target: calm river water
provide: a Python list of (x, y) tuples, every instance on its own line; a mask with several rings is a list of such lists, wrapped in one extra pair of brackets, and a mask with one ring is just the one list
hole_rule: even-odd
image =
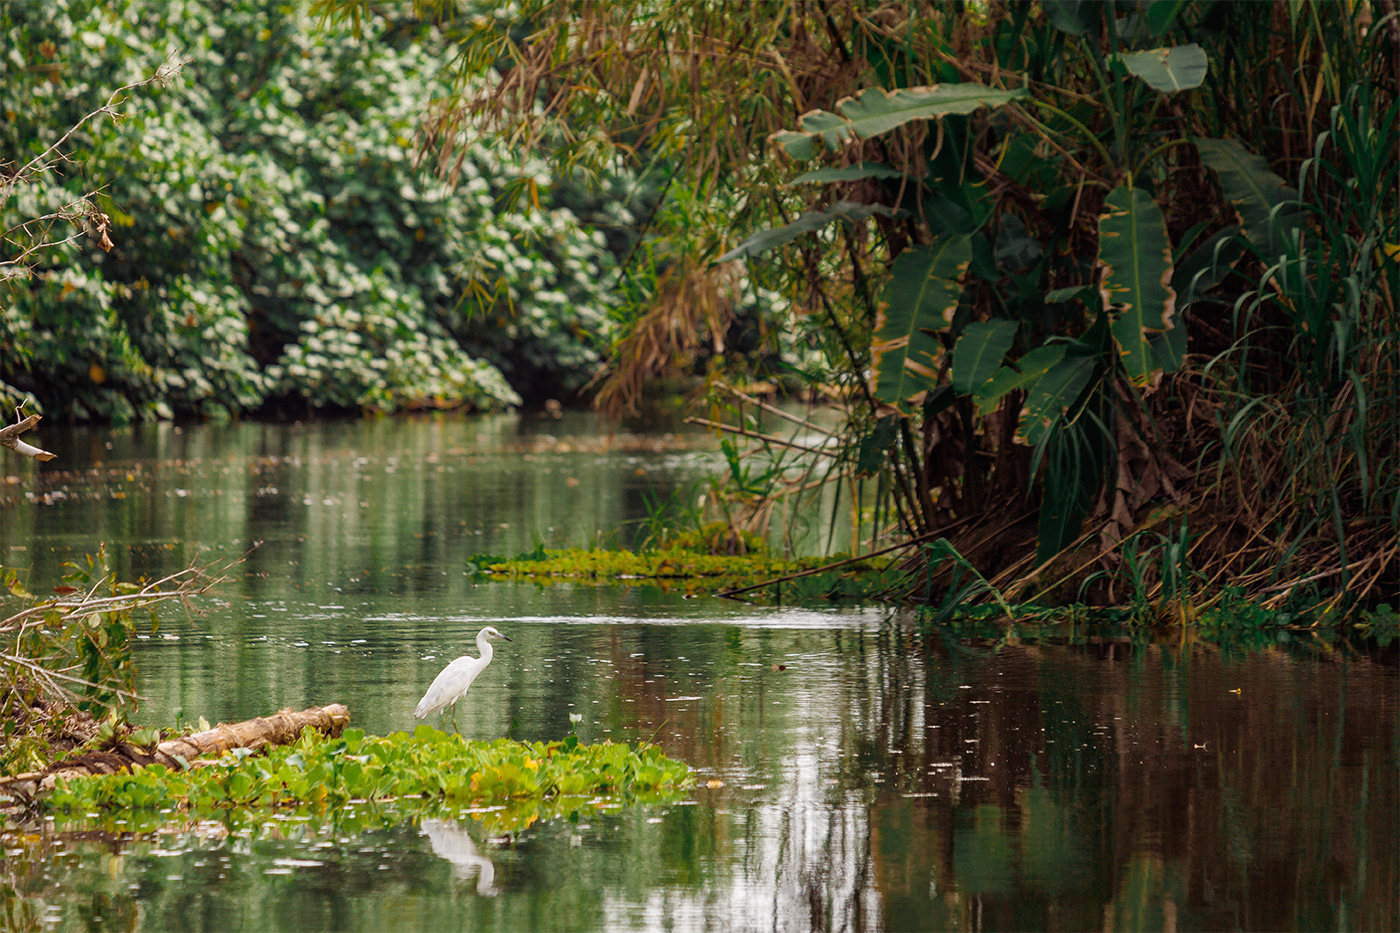
[(560, 739), (579, 713), (582, 739), (651, 739), (699, 770), (700, 786), (673, 805), (614, 808), (579, 821), (545, 821), (511, 836), (493, 836), (479, 820), (427, 820), (366, 828), (351, 821), (275, 822), (229, 835), (210, 825), (118, 834), (62, 831), (50, 821), (6, 828), (0, 922), (54, 929), (309, 930), (1396, 929), (1400, 923), (1400, 723), (1396, 653), (1291, 637), (1252, 653), (1066, 629), (1015, 638), (961, 637), (876, 608), (756, 606), (635, 587), (475, 583), (464, 569), (468, 555), (629, 538), (653, 508), (723, 465), (710, 436), (609, 434), (586, 416), (437, 418), (308, 425), (155, 426), (121, 431), (41, 432), (53, 464), (0, 460), (0, 564), (28, 569), (31, 590), (59, 583), (60, 566), (103, 545), (124, 577), (255, 551), (200, 612), (167, 611), (136, 652), (145, 702), (133, 718), (162, 726), (203, 717), (214, 722), (339, 701), (370, 734), (412, 729), (411, 708), (438, 670), (489, 623), (511, 636), (463, 703), (457, 721), (468, 738)]

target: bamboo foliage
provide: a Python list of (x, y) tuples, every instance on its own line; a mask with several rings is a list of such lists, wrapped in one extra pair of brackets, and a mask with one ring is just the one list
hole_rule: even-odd
[(707, 343), (713, 352), (722, 352), (729, 325), (733, 321), (736, 275), (732, 267), (710, 270), (696, 266), (679, 266), (661, 278), (658, 284), (658, 296), (652, 308), (635, 323), (614, 351), (613, 371), (616, 375), (604, 385), (596, 401), (600, 408), (616, 417), (625, 412), (636, 412), (646, 384), (666, 374), (680, 372)]

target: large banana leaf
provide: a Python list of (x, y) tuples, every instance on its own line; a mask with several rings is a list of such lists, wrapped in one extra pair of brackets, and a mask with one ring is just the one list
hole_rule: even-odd
[(803, 234), (815, 231), (838, 219), (853, 223), (861, 222), (876, 214), (887, 216), (897, 216), (900, 212), (880, 204), (865, 204), (848, 201), (839, 201), (826, 210), (813, 210), (804, 213), (795, 221), (781, 227), (766, 229), (751, 235), (734, 248), (714, 260), (714, 264), (749, 257), (787, 243)]
[(1149, 335), (1149, 344), (1157, 367), (1166, 372), (1173, 372), (1181, 368), (1184, 363), (1187, 350), (1187, 335), (1184, 323), (1180, 323), (1164, 333), (1153, 333)]
[(1289, 240), (1290, 234), (1301, 222), (1302, 207), (1298, 193), (1279, 176), (1272, 172), (1266, 159), (1245, 149), (1238, 141), (1230, 139), (1201, 139), (1196, 142), (1202, 161), (1216, 173), (1225, 195), (1238, 211), (1246, 237), (1263, 253), (1266, 262), (1273, 262)]
[(971, 249), (968, 236), (939, 239), (931, 246), (905, 250), (895, 261), (891, 278), (883, 293), (872, 340), (871, 364), (877, 401), (898, 410), (911, 397), (934, 386), (943, 346), (932, 332), (948, 328), (962, 292), (961, 278), (971, 259)]
[(1002, 367), (975, 391), (974, 397), (979, 415), (985, 416), (995, 410), (1005, 395), (1014, 389), (1028, 389), (1035, 385), (1047, 372), (1064, 358), (1068, 345), (1063, 343), (1040, 345), (1022, 356), (1015, 364)]
[(844, 98), (836, 104), (841, 115), (819, 110), (812, 111), (800, 117), (800, 130), (774, 133), (771, 138), (797, 160), (813, 159), (823, 147), (834, 152), (855, 136), (867, 140), (911, 121), (936, 118), (951, 114), (965, 114), (985, 106), (997, 106), (1029, 95), (1025, 89), (999, 90), (973, 83), (933, 85), (889, 90), (870, 88), (853, 97)]
[(1001, 320), (975, 322), (968, 325), (958, 339), (954, 349), (951, 376), (951, 384), (960, 395), (971, 395), (991, 379), (1012, 345), (1019, 325), (1016, 321)]
[(843, 168), (828, 167), (806, 172), (792, 179), (786, 185), (791, 186), (809, 182), (828, 182), (861, 180), (869, 178), (886, 179), (902, 178), (904, 173), (887, 165), (876, 162), (865, 161)]
[(1018, 426), (1017, 435), (1033, 445), (1038, 442), (1045, 430), (1077, 400), (1090, 379), (1096, 363), (1096, 357), (1081, 353), (1066, 353), (1062, 359), (1054, 365), (1028, 390)]
[(1120, 187), (1109, 193), (1100, 222), (1100, 261), (1103, 266), (1101, 293), (1106, 307), (1115, 312), (1111, 325), (1127, 374), (1136, 382), (1144, 382), (1156, 368), (1167, 368), (1168, 360), (1158, 360), (1151, 347), (1150, 336), (1171, 330), (1176, 324), (1176, 296), (1170, 284), (1173, 268), (1170, 244), (1163, 215), (1149, 194), (1143, 190)]
[(1195, 42), (1184, 46), (1154, 49), (1122, 56), (1121, 60), (1128, 70), (1139, 77), (1156, 90), (1164, 92), (1174, 92), (1197, 87), (1204, 81), (1208, 66), (1208, 59), (1205, 53)]

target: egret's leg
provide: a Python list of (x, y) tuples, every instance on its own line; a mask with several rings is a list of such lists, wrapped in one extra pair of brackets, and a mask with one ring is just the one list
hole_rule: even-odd
[(452, 719), (453, 723), (454, 731), (459, 733), (459, 727), (456, 720), (456, 715), (457, 705), (455, 702), (452, 706)]

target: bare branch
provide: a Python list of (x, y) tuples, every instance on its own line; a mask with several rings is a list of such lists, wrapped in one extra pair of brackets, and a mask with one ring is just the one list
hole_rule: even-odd
[[(56, 455), (40, 448), (31, 445), (18, 438), (20, 434), (34, 427), (42, 417), (36, 413), (13, 424), (0, 429), (0, 445), (8, 448), (21, 455), (42, 461), (46, 461), (54, 459)], [(17, 408), (16, 414), (18, 419), (20, 413)]]
[[(27, 629), (43, 620), (57, 629), (63, 629), (84, 617), (107, 612), (128, 612), (150, 607), (167, 600), (179, 600), (184, 603), (224, 581), (226, 572), (246, 558), (246, 554), (217, 567), (203, 568), (193, 565), (149, 583), (131, 592), (102, 597), (93, 595), (107, 578), (103, 577), (75, 599), (46, 601), (31, 606), (0, 621), (0, 636), (5, 636), (15, 647), (14, 651), (0, 651), (0, 675), (13, 679), (15, 672), (24, 672), (50, 697), (69, 705), (77, 698), (64, 684), (110, 689), (112, 693), (123, 698), (140, 699), (135, 693), (109, 685), (100, 685), (69, 673), (76, 667), (59, 668), (60, 657), (24, 657), (18, 646)], [(173, 584), (171, 589), (161, 588)]]
[(193, 59), (178, 59), (171, 55), (149, 78), (120, 87), (112, 92), (105, 104), (81, 118), (61, 137), (28, 163), (2, 182), (4, 187), (0, 189), (0, 197), (7, 197), (10, 189), (24, 182), (32, 175), (43, 172), (54, 165), (67, 160), (60, 148), (78, 129), (97, 116), (105, 114), (118, 121), (124, 115), (113, 108), (122, 101), (121, 94), (151, 84), (167, 86), (184, 66)]
[(776, 436), (760, 433), (698, 417), (686, 417), (685, 422), (707, 427), (757, 440), (776, 446), (831, 457), (839, 456), (839, 451), (802, 445)]
[[(5, 653), (0, 651), (0, 660), (26, 669), (43, 680), (54, 678), (97, 689), (101, 689), (99, 685), (82, 678), (71, 676), (44, 668), (34, 660)], [(135, 693), (115, 688), (111, 688), (113, 693), (133, 699), (145, 699)], [(55, 685), (48, 684), (51, 690)]]
[[(27, 262), (36, 252), (70, 243), (84, 235), (92, 236), (104, 251), (110, 251), (114, 245), (110, 235), (112, 219), (98, 207), (93, 198), (103, 189), (99, 188), (82, 196), (51, 213), (19, 224), (2, 234), (4, 241), (20, 251), (15, 258), (0, 261), (0, 281), (28, 276), (30, 272)], [(0, 171), (0, 204), (8, 200), (17, 188), (31, 182), (32, 178), (71, 160), (62, 148), (80, 128), (98, 116), (105, 115), (117, 122), (124, 115), (115, 108), (124, 101), (123, 93), (151, 84), (166, 86), (190, 60), (170, 56), (149, 78), (120, 87), (112, 92), (105, 104), (82, 117), (57, 140), (19, 169), (11, 173)], [(59, 221), (70, 222), (79, 231), (60, 240), (47, 240), (48, 230)], [(35, 241), (26, 245), (11, 238), (14, 233), (21, 232)], [(37, 234), (30, 230), (35, 225), (44, 225)]]

